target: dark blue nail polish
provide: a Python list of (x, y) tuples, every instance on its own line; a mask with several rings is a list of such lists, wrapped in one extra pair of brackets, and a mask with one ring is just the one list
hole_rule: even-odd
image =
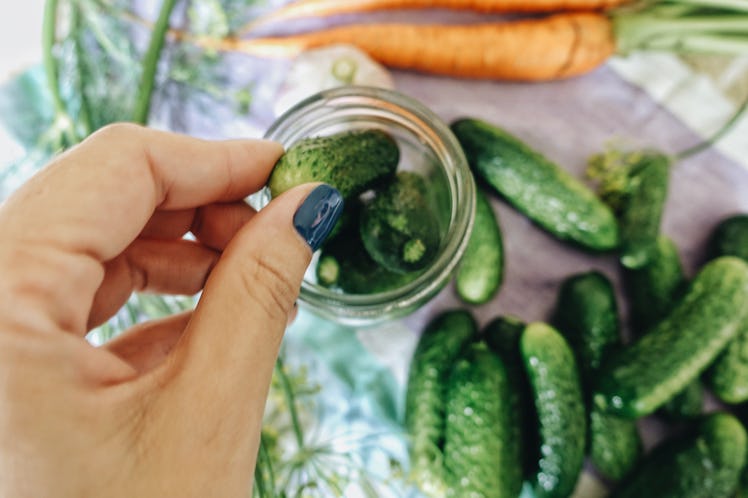
[(294, 226), (299, 233), (306, 241), (313, 251), (317, 250), (333, 229), (343, 210), (343, 199), (338, 190), (324, 184), (315, 188), (298, 208), (293, 218)]

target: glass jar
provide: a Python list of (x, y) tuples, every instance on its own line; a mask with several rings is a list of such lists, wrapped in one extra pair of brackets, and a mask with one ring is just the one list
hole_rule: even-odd
[[(299, 304), (316, 314), (343, 324), (358, 326), (370, 325), (409, 314), (425, 304), (448, 283), (465, 249), (472, 229), (475, 207), (475, 184), (461, 148), (449, 128), (433, 112), (411, 98), (394, 91), (368, 87), (346, 86), (321, 92), (302, 101), (281, 116), (267, 131), (265, 138), (280, 142), (287, 148), (304, 138), (327, 135), (353, 129), (380, 129), (388, 133), (397, 141), (401, 154), (398, 169), (417, 172), (426, 178), (441, 225), (441, 242), (438, 254), (426, 270), (415, 279), (402, 287), (384, 292), (368, 294), (348, 294), (317, 285), (315, 273), (317, 254), (308, 269), (300, 290)], [(266, 192), (262, 204), (269, 201)]]

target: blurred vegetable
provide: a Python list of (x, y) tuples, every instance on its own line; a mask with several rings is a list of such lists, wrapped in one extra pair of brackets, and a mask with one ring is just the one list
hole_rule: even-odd
[[(599, 2), (559, 2), (552, 6), (546, 2), (528, 2), (516, 3), (477, 1), (459, 6), (466, 9), (523, 11), (532, 10), (551, 10), (562, 11), (546, 17), (469, 25), (439, 24), (357, 24), (334, 27), (297, 35), (243, 39), (234, 37), (218, 39), (195, 38), (186, 33), (179, 34), (182, 38), (215, 50), (236, 51), (259, 57), (291, 57), (307, 49), (340, 43), (353, 44), (387, 66), (460, 77), (517, 80), (548, 80), (580, 75), (599, 67), (611, 56), (639, 50), (748, 54), (748, 7), (742, 2), (734, 0), (650, 0), (628, 4), (603, 13), (596, 10), (606, 4)], [(277, 14), (277, 18), (386, 8), (403, 7), (439, 7), (432, 2), (336, 2), (316, 0), (293, 3)]]

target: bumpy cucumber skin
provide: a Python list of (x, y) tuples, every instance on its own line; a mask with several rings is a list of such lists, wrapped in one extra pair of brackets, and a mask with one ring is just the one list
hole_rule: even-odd
[(441, 240), (439, 223), (434, 210), (427, 200), (426, 184), (424, 179), (416, 173), (403, 171), (397, 174), (396, 178), (377, 194), (375, 198), (363, 207), (360, 223), (360, 231), (364, 246), (371, 257), (378, 263), (391, 271), (404, 273), (423, 269), (431, 262), (438, 252)]
[(451, 128), (458, 139), (474, 172), (491, 186), (517, 209), (539, 225), (560, 239), (570, 241), (592, 250), (605, 251), (617, 247), (619, 243), (618, 223), (610, 209), (588, 188), (573, 176), (505, 131), (485, 122), (474, 119), (462, 119), (452, 123)]
[(415, 350), (410, 366), (405, 404), (405, 425), (410, 437), (411, 473), (413, 479), (423, 491), (433, 496), (442, 496), (446, 490), (446, 482), (444, 473), (442, 447), (446, 422), (446, 412), (448, 380), (454, 365), (462, 351), (477, 335), (477, 325), (471, 314), (464, 310), (450, 310), (442, 313), (431, 320), (425, 329)]
[(654, 254), (648, 264), (638, 270), (628, 270), (624, 273), (626, 293), (630, 304), (629, 317), (634, 336), (638, 337), (668, 314), (686, 288), (687, 284), (677, 247), (673, 241), (667, 237), (661, 235), (658, 239)]
[(570, 276), (561, 284), (552, 323), (564, 336), (576, 354), (583, 379), (588, 380), (592, 374), (600, 368), (604, 359), (614, 349), (620, 345), (619, 318), (613, 287), (609, 280), (601, 272), (594, 271)]
[(611, 494), (609, 498), (728, 498), (733, 496), (746, 458), (746, 433), (741, 423), (733, 416), (725, 413), (716, 413), (708, 416), (700, 422), (695, 433), (666, 442), (652, 452), (633, 473), (630, 478), (626, 480)]
[(637, 428), (636, 421), (622, 418), (602, 412), (593, 406), (590, 411), (589, 424), (589, 454), (591, 463), (601, 474), (614, 481), (620, 480), (629, 474), (641, 457), (643, 450), (642, 442)]
[(594, 401), (599, 408), (621, 416), (635, 418), (650, 414), (697, 377), (736, 335), (748, 311), (745, 304), (748, 299), (748, 264), (734, 257), (722, 257), (706, 265), (691, 283), (690, 288), (671, 313), (640, 339), (617, 353), (606, 363), (598, 380)]
[(275, 166), (267, 183), (273, 198), (295, 186), (310, 182), (324, 182), (336, 188), (345, 199), (354, 197), (392, 177), (395, 173), (400, 155), (398, 145), (390, 135), (380, 130), (372, 129), (348, 131), (326, 136), (304, 139), (291, 146), (281, 157)]
[(645, 153), (639, 161), (633, 166), (629, 176), (629, 187), (622, 211), (619, 216), (621, 243), (621, 262), (625, 267), (635, 269), (644, 267), (653, 257), (656, 251), (661, 219), (667, 195), (670, 169), (670, 160), (667, 156), (657, 153)]
[(522, 466), (520, 454), (520, 443), (515, 428), (521, 423), (509, 402), (512, 388), (504, 364), (484, 343), (476, 343), (470, 347), (456, 364), (450, 376), (446, 410), (447, 416), (444, 450), (444, 464), (449, 476), (450, 490), (447, 496), (483, 498), (517, 498), (522, 488)]
[(748, 318), (743, 323), (737, 335), (717, 358), (708, 371), (706, 378), (714, 394), (723, 401), (729, 404), (737, 404), (748, 400)]
[(510, 388), (508, 401), (512, 411), (517, 414), (520, 423), (510, 428), (516, 431), (516, 439), (521, 442), (521, 459), (524, 468), (527, 472), (534, 471), (533, 467), (536, 463), (534, 451), (529, 451), (537, 446), (536, 436), (537, 426), (532, 401), (529, 396), (530, 388), (520, 352), (520, 339), (525, 328), (526, 324), (517, 318), (510, 316), (500, 316), (495, 318), (485, 326), (481, 332), (483, 339), (492, 351), (499, 356), (506, 368)]
[(504, 265), (502, 236), (495, 213), (487, 197), (481, 190), (476, 190), (476, 209), (474, 227), (465, 252), (457, 269), (455, 280), (455, 287), (458, 295), (465, 303), (479, 305), (488, 302), (499, 290), (503, 277), (503, 265)]
[[(553, 323), (567, 340), (575, 354), (587, 392), (603, 362), (613, 351), (621, 346), (617, 305), (612, 284), (605, 275), (595, 271), (570, 276), (561, 285), (554, 315)], [(613, 480), (619, 480), (628, 473), (637, 461), (642, 451), (642, 445), (635, 421), (602, 413), (592, 405), (589, 410), (589, 454), (592, 464), (604, 475)]]
[[(661, 235), (647, 264), (637, 270), (625, 269), (624, 279), (629, 304), (629, 319), (633, 336), (638, 338), (667, 315), (687, 288), (687, 284), (677, 246), (670, 238)], [(660, 412), (666, 418), (673, 420), (681, 420), (695, 417), (702, 412), (704, 397), (703, 389), (700, 380), (695, 380), (664, 404)]]
[(662, 406), (658, 414), (669, 420), (675, 421), (692, 419), (702, 414), (705, 400), (704, 388), (700, 380), (696, 379), (690, 383)]
[(731, 255), (742, 259), (748, 261), (748, 214), (739, 214), (730, 217), (720, 222), (713, 231), (710, 241), (710, 252), (713, 257)]
[[(706, 379), (714, 394), (723, 401), (730, 404), (737, 404), (748, 400), (748, 317), (744, 322), (737, 336), (717, 358), (707, 373)], [(711, 253), (714, 257), (727, 256), (734, 256), (748, 262), (748, 215), (735, 215), (721, 221), (713, 231), (710, 242)]]
[[(706, 379), (714, 394), (723, 401), (730, 404), (737, 404), (748, 400), (748, 317), (744, 322), (737, 336), (717, 358), (707, 373)], [(731, 255), (748, 262), (748, 215), (741, 214), (730, 217), (720, 222), (714, 230), (711, 237), (710, 244), (711, 254), (715, 257)]]
[(398, 273), (387, 270), (372, 260), (362, 244), (357, 226), (348, 226), (341, 233), (323, 245), (316, 268), (317, 279), (319, 284), (326, 287), (338, 289), (349, 294), (370, 294), (389, 291), (404, 286), (416, 279), (423, 272)]
[(538, 468), (533, 480), (533, 490), (537, 498), (558, 498), (570, 496), (580, 475), (585, 454), (586, 416), (579, 374), (573, 353), (561, 334), (551, 327), (542, 323), (531, 323), (525, 328), (520, 341), (520, 349), (531, 387), (539, 423), (539, 435)]

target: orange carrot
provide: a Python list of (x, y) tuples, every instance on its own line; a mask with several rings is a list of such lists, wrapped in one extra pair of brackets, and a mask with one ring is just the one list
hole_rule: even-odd
[(217, 50), (234, 50), (261, 57), (289, 57), (311, 48), (340, 43), (355, 45), (383, 64), (391, 67), (459, 77), (532, 81), (549, 80), (580, 75), (600, 65), (616, 51), (611, 20), (601, 13), (557, 13), (546, 18), (469, 25), (375, 24), (347, 25), (293, 36), (246, 39), (203, 40), (202, 45)]
[(257, 25), (272, 21), (288, 20), (305, 17), (317, 17), (341, 14), (351, 14), (378, 11), (382, 10), (435, 8), (500, 13), (545, 12), (569, 10), (595, 10), (612, 8), (627, 3), (632, 0), (297, 0), (286, 5), (251, 23), (239, 33), (246, 33)]

